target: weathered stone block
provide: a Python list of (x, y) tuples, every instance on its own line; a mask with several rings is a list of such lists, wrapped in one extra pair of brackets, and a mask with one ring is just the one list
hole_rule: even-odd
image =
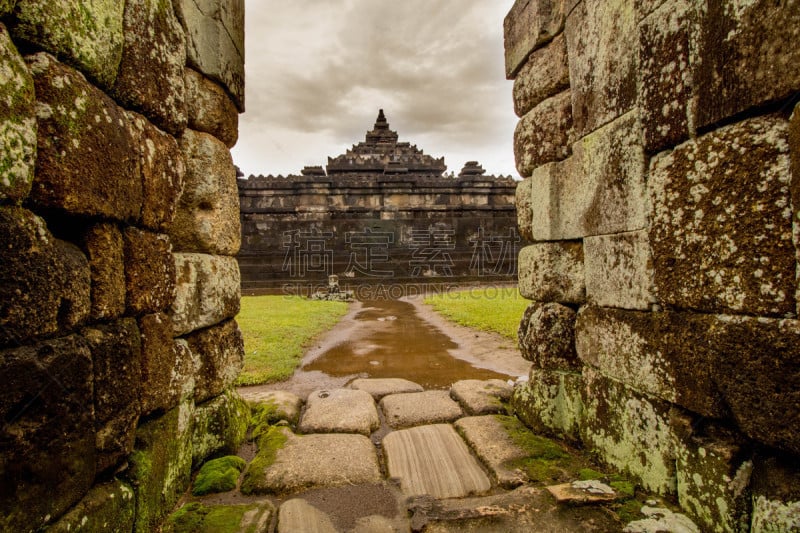
[(670, 423), (670, 404), (641, 395), (619, 383), (605, 377), (590, 367), (585, 367), (583, 374), (584, 384), (582, 400), (584, 407), (581, 429), (581, 440), (587, 449), (599, 455), (604, 462), (621, 471), (640, 479), (643, 489), (663, 494), (672, 494), (676, 493), (675, 453), (676, 437)]
[(635, 0), (583, 0), (570, 14), (566, 21), (565, 30), (568, 51), (574, 126), (578, 138), (627, 113), (634, 107), (637, 97), (638, 45), (639, 41), (636, 17)]
[(6, 531), (35, 531), (55, 517), (59, 516), (83, 497), (95, 478), (95, 444), (92, 367), (91, 354), (84, 340), (74, 335), (24, 347), (0, 351), (0, 375), (8, 377), (0, 391), (0, 415), (4, 421), (0, 433), (0, 485), (3, 496), (0, 500), (0, 527)]
[(195, 402), (201, 402), (220, 394), (225, 389), (232, 386), (243, 366), (244, 352), (243, 337), (235, 320), (228, 320), (223, 323), (193, 333), (186, 337), (188, 345), (199, 365), (196, 371), (195, 382)]
[(740, 435), (735, 435), (720, 428), (711, 428), (702, 435), (689, 435), (682, 439), (677, 448), (677, 494), (681, 507), (708, 531), (723, 533), (734, 533), (749, 531), (751, 502), (750, 481), (753, 468), (753, 463)]
[(640, 23), (639, 50), (640, 76), (643, 81), (640, 87), (639, 101), (641, 112), (645, 151), (652, 153), (677, 144), (689, 138), (694, 132), (690, 130), (690, 105), (692, 94), (692, 68), (690, 56), (691, 37), (694, 27), (696, 11), (687, 0), (670, 0)]
[(187, 167), (184, 187), (170, 232), (176, 251), (208, 253), (223, 255), (237, 255), (241, 242), (241, 231), (239, 211), (239, 200), (235, 169), (230, 152), (224, 144), (209, 134), (186, 130), (180, 141)]
[(60, 63), (46, 53), (40, 53), (26, 58), (34, 78), (37, 101), (38, 135), (38, 154), (35, 177), (30, 200), (40, 207), (60, 209), (72, 214), (134, 222), (139, 217), (142, 204), (142, 186), (135, 144), (130, 133), (125, 113), (106, 95), (86, 81), (83, 75)]
[(17, 0), (13, 15), (12, 33), (15, 37), (34, 44), (62, 59), (82, 71), (104, 88), (110, 88), (116, 78), (123, 50), (123, 19), (124, 3), (116, 0), (77, 0), (65, 3), (46, 0)]
[(787, 122), (773, 115), (747, 120), (712, 132), (653, 159), (648, 183), (651, 202), (650, 241), (653, 253), (657, 296), (667, 304), (710, 312), (728, 312), (778, 316), (795, 315), (795, 250), (792, 240), (792, 210), (789, 191), (790, 177)]
[(244, 0), (233, 0), (226, 2), (217, 2), (213, 0), (176, 0), (175, 7), (187, 37), (187, 54), (188, 64), (213, 79), (223, 83), (240, 112), (244, 112), (244, 59), (245, 55), (244, 42)]
[(773, 319), (723, 316), (716, 319), (708, 333), (708, 342), (718, 353), (714, 369), (714, 378), (740, 430), (750, 437), (770, 446), (796, 454), (800, 454), (800, 370), (800, 323), (795, 320), (777, 320)]
[(135, 113), (127, 113), (133, 128), (131, 133), (137, 142), (143, 187), (143, 202), (141, 216), (142, 225), (156, 231), (167, 231), (173, 220), (180, 196), (183, 190), (186, 167), (182, 153), (176, 140), (158, 129), (142, 116)]
[(17, 345), (29, 339), (74, 329), (88, 318), (90, 309), (90, 269), (86, 258), (78, 248), (66, 242), (55, 239), (50, 233), (43, 219), (24, 209), (15, 207), (0, 207), (0, 247), (3, 251), (0, 261), (0, 345)]
[(582, 365), (575, 350), (575, 327), (576, 313), (568, 307), (555, 303), (540, 303), (534, 302), (528, 306), (523, 316), (518, 332), (519, 347), (523, 357), (533, 363), (534, 367), (551, 370), (580, 370)]
[(565, 36), (561, 34), (556, 37), (547, 46), (532, 53), (516, 77), (513, 90), (514, 105), (517, 116), (522, 117), (545, 100), (569, 88), (569, 70)]
[(169, 236), (140, 230), (129, 226), (123, 233), (127, 295), (126, 299), (128, 311), (133, 314), (157, 313), (165, 310), (172, 304), (175, 293), (175, 268)]
[(134, 524), (135, 506), (134, 492), (129, 485), (114, 478), (113, 481), (94, 486), (84, 498), (72, 509), (46, 530), (49, 533), (68, 533), (84, 531), (103, 531), (116, 533), (131, 532)]
[(11, 13), (17, 0), (0, 0), (0, 16), (4, 16)]
[(128, 318), (106, 325), (95, 325), (82, 329), (81, 334), (88, 342), (92, 355), (94, 379), (94, 395), (97, 465), (97, 471), (102, 472), (114, 466), (131, 452), (133, 448), (136, 426), (141, 409), (140, 396), (142, 374), (141, 369), (141, 343), (139, 330), (134, 319)]
[(553, 240), (576, 239), (589, 236), (640, 230), (647, 226), (645, 175), (645, 158), (641, 143), (638, 113), (634, 110), (573, 144), (571, 157), (561, 162), (536, 168), (532, 176), (531, 210), (533, 214), (532, 231), (534, 240)]
[(192, 462), (192, 428), (194, 412), (194, 404), (188, 400), (158, 418), (141, 425), (136, 433), (136, 447), (130, 458), (130, 468), (126, 471), (136, 495), (136, 514), (134, 532), (143, 533), (155, 531), (177, 502), (190, 483)]
[(506, 78), (512, 79), (533, 50), (552, 39), (562, 30), (564, 23), (564, 0), (517, 0), (504, 20), (504, 31)]
[(177, 294), (170, 311), (170, 316), (173, 323), (173, 331), (175, 335), (183, 335), (192, 331), (213, 325), (226, 319), (234, 317), (239, 312), (240, 290), (240, 276), (237, 260), (231, 257), (198, 254), (176, 253), (174, 257), (177, 276)]
[(232, 148), (238, 140), (238, 110), (231, 99), (222, 87), (194, 70), (187, 68), (184, 77), (187, 97), (189, 128), (212, 135), (224, 143), (228, 148)]
[(800, 4), (793, 2), (772, 2), (768, 0), (756, 0), (743, 3), (736, 0), (716, 0), (700, 11), (699, 30), (695, 45), (697, 58), (693, 62), (698, 65), (693, 74), (697, 97), (697, 127), (701, 128), (766, 103), (780, 101), (792, 97), (800, 86), (800, 73), (796, 67), (800, 59), (800, 50), (794, 45), (800, 38)]
[(532, 240), (532, 223), (533, 219), (532, 204), (532, 186), (533, 180), (529, 178), (517, 183), (515, 198), (515, 202), (517, 217), (517, 225), (520, 235), (527, 240)]
[(647, 313), (586, 306), (579, 311), (576, 326), (576, 350), (582, 361), (599, 369), (602, 374), (622, 383), (633, 390), (677, 404), (702, 415), (719, 418), (729, 414), (715, 382), (717, 353), (707, 337), (715, 319), (706, 315), (682, 313)]
[(247, 435), (250, 410), (246, 403), (235, 391), (228, 391), (223, 394), (202, 404), (197, 405), (194, 414), (192, 445), (193, 466), (198, 466), (206, 459), (215, 455), (236, 454)]
[(529, 112), (518, 122), (514, 135), (514, 150), (517, 169), (521, 176), (529, 176), (535, 168), (543, 164), (564, 159), (569, 156), (571, 151), (570, 144), (572, 129), (572, 110), (569, 89), (540, 103)]
[(536, 433), (549, 435), (575, 442), (580, 441), (580, 426), (583, 415), (583, 405), (582, 394), (583, 382), (581, 374), (531, 368), (529, 381), (516, 386), (511, 401), (512, 407), (517, 417)]
[(28, 196), (34, 176), (34, 166), (36, 155), (36, 136), (37, 126), (35, 112), (35, 100), (33, 80), (25, 63), (13, 43), (5, 26), (0, 23), (0, 144), (4, 148), (0, 157), (0, 201), (20, 202)]
[(126, 288), (124, 269), (124, 252), (122, 235), (116, 225), (107, 223), (93, 225), (87, 231), (84, 237), (83, 247), (89, 262), (91, 278), (91, 319), (96, 320), (105, 320), (117, 318), (125, 312)]
[(655, 303), (653, 281), (653, 266), (647, 231), (642, 230), (634, 232), (584, 238), (584, 258), (586, 282), (587, 300), (601, 306), (645, 310)]
[(756, 533), (788, 532), (800, 529), (800, 475), (798, 475), (796, 459), (771, 456), (756, 456), (754, 461), (753, 484), (753, 502), (751, 532)]
[(143, 415), (157, 410), (164, 411), (174, 408), (184, 398), (190, 396), (194, 391), (196, 361), (185, 340), (172, 341), (172, 321), (164, 314), (158, 313), (143, 316), (138, 320), (142, 338), (142, 360), (141, 364), (142, 378), (141, 400)]
[(519, 290), (523, 297), (539, 302), (582, 303), (585, 299), (584, 267), (583, 262), (583, 248), (580, 242), (556, 242), (536, 244), (522, 248), (519, 255)]
[[(791, 204), (794, 208), (794, 212), (792, 215), (793, 239), (796, 250), (796, 258), (800, 263), (800, 209), (797, 208), (800, 206), (800, 104), (796, 105), (790, 119), (789, 128), (790, 161), (791, 171), (790, 190)], [(798, 309), (798, 313), (800, 316), (800, 296), (796, 292), (795, 297)], [(800, 285), (796, 291), (800, 292)]]
[(187, 125), (187, 111), (183, 75), (186, 62), (186, 42), (183, 30), (176, 17), (171, 0), (129, 0), (125, 2), (124, 19), (124, 43), (118, 75), (111, 94), (126, 107), (142, 113), (162, 129), (178, 136)]

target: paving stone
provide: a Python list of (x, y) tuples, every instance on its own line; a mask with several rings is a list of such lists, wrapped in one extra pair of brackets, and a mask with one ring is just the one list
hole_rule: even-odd
[(640, 510), (647, 518), (631, 522), (623, 529), (623, 533), (659, 533), (664, 531), (684, 533), (700, 533), (700, 529), (686, 516), (679, 513), (675, 513), (669, 509), (644, 506)]
[(366, 391), (346, 389), (334, 389), (313, 391), (308, 397), (306, 403), (306, 408), (300, 420), (298, 431), (304, 433), (357, 433), (368, 435), (377, 429), (381, 425), (373, 397)]
[(282, 431), (287, 437), (286, 444), (277, 451), (275, 462), (265, 469), (263, 478), (254, 484), (254, 492), (279, 494), (292, 493), (314, 488), (379, 482), (382, 478), (375, 447), (369, 439), (363, 435), (345, 434), (319, 434), (300, 436), (293, 434), (285, 427)]
[(371, 394), (376, 402), (385, 396), (392, 394), (411, 393), (424, 391), (423, 387), (418, 384), (402, 378), (385, 378), (367, 379), (361, 378), (353, 381), (349, 386), (353, 389), (366, 391)]
[(317, 533), (337, 533), (337, 529), (334, 526), (329, 516), (304, 500), (299, 498), (295, 498), (288, 501), (281, 505), (278, 515), (278, 533), (294, 533), (298, 532)]
[(551, 493), (558, 503), (569, 504), (586, 504), (599, 503), (613, 501), (618, 498), (615, 491), (607, 485), (597, 480), (589, 480), (585, 481), (579, 481), (546, 487), (547, 491)]
[(433, 390), (423, 392), (391, 395), (385, 396), (380, 402), (380, 406), (383, 411), (386, 421), (392, 428), (401, 428), (441, 422), (450, 422), (462, 416), (463, 412), (459, 405), (449, 397), (449, 391), (441, 391)]
[(501, 403), (509, 400), (512, 393), (512, 386), (505, 381), (497, 379), (489, 380), (461, 380), (452, 385), (450, 392), (450, 396), (459, 403), (464, 411), (471, 416), (505, 412), (505, 406)]
[(447, 424), (437, 424), (396, 431), (389, 434), (383, 439), (383, 447), (386, 458), (389, 477), (399, 478), (402, 491), (409, 496), (428, 494), (436, 498), (451, 498), (483, 493), (491, 489), (491, 483), (453, 427)]
[(497, 484), (504, 488), (511, 488), (521, 485), (529, 480), (527, 476), (522, 470), (506, 466), (512, 461), (527, 457), (528, 453), (513, 442), (500, 422), (495, 416), (488, 416), (466, 417), (455, 422), (455, 427), (463, 436), (465, 440), (482, 462), (490, 471)]
[(305, 401), (298, 396), (288, 391), (256, 391), (245, 387), (239, 389), (240, 395), (245, 401), (253, 403), (264, 403), (274, 406), (274, 416), (269, 419), (270, 424), (281, 420), (285, 420), (295, 426), (299, 420), (300, 412)]

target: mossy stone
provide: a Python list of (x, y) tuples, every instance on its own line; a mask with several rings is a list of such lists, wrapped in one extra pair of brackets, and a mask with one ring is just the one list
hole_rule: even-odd
[(165, 523), (162, 530), (165, 533), (259, 533), (266, 530), (275, 512), (274, 506), (270, 503), (265, 501), (255, 505), (231, 505), (205, 506), (197, 501), (183, 506), (170, 516)]
[(198, 474), (195, 480), (192, 495), (199, 496), (210, 493), (224, 492), (232, 490), (236, 487), (236, 483), (240, 474), (244, 469), (246, 465), (245, 460), (235, 455), (230, 455), (211, 460), (205, 463)]
[(242, 494), (251, 494), (259, 487), (264, 485), (265, 470), (274, 463), (277, 456), (277, 452), (284, 447), (288, 439), (286, 435), (279, 426), (272, 426), (264, 429), (257, 439), (258, 451), (256, 456), (248, 466), (241, 487)]
[(47, 529), (48, 533), (87, 532), (102, 531), (108, 533), (129, 533), (133, 527), (135, 508), (134, 492), (130, 486), (123, 482), (115, 479), (111, 482), (94, 486), (89, 492), (77, 505), (54, 524)]
[(197, 466), (210, 456), (222, 454), (234, 454), (245, 440), (250, 419), (250, 409), (247, 404), (235, 391), (229, 390), (216, 398), (197, 406), (194, 416), (194, 430), (192, 438), (192, 448), (193, 464)]

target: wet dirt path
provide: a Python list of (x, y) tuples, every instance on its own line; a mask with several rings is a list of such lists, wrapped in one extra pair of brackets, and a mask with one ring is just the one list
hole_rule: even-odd
[(287, 390), (304, 397), (313, 390), (342, 387), (356, 378), (404, 378), (420, 384), (426, 389), (447, 389), (454, 382), (464, 379), (515, 379), (528, 374), (529, 364), (520, 355), (515, 342), (496, 334), (481, 332), (451, 323), (423, 304), (421, 298), (408, 298), (399, 300), (383, 300), (354, 303), (349, 313), (330, 331), (318, 339), (305, 355), (301, 366), (289, 380), (247, 389)]

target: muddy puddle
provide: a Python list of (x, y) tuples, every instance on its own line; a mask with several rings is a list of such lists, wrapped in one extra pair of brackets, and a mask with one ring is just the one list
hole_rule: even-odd
[(459, 327), (446, 322), (418, 300), (380, 300), (355, 303), (349, 312), (336, 327), (321, 338), (311, 347), (304, 358), (303, 363), (290, 380), (257, 388), (290, 390), (302, 395), (321, 388), (343, 387), (355, 378), (404, 378), (417, 383), (428, 389), (447, 389), (456, 381), (467, 379), (514, 379), (527, 373), (528, 363), (523, 360), (511, 341)]

